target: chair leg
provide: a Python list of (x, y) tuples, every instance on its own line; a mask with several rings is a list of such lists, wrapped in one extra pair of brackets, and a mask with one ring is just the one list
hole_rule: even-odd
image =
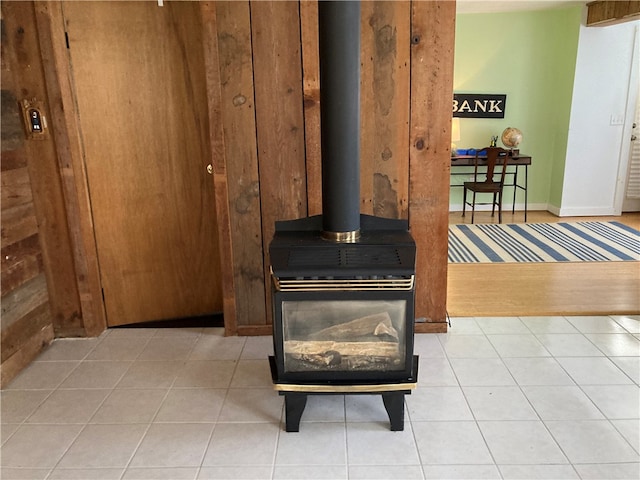
[(463, 202), (462, 217), (465, 217), (465, 211), (467, 194), (467, 190), (464, 186), (463, 188)]
[(496, 199), (497, 193), (496, 191), (493, 195), (492, 212), (491, 216), (494, 217), (495, 213)]
[(502, 193), (500, 192), (496, 195), (498, 195), (498, 212), (499, 222), (501, 225), (502, 221)]
[(476, 201), (476, 193), (477, 192), (473, 191), (472, 202), (472, 211), (471, 224), (475, 223), (474, 222), (474, 220)]

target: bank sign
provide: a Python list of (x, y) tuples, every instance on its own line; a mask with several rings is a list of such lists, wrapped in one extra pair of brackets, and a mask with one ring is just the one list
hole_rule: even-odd
[(505, 114), (506, 100), (506, 94), (462, 94), (454, 93), (453, 104), (453, 117), (466, 118), (504, 118)]

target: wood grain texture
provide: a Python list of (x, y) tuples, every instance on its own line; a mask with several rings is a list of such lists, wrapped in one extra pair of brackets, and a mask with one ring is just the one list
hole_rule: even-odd
[[(25, 140), (23, 153), (27, 161), (33, 199), (33, 210), (37, 219), (37, 225), (30, 219), (29, 207), (23, 205), (16, 208), (27, 209), (23, 212), (11, 212), (3, 216), (3, 248), (7, 245), (7, 238), (21, 240), (38, 232), (43, 252), (43, 265), (47, 280), (51, 306), (56, 330), (61, 331), (82, 328), (80, 299), (75, 280), (76, 276), (73, 252), (67, 222), (67, 216), (60, 172), (58, 168), (56, 144), (50, 134), (45, 140)], [(39, 34), (33, 2), (2, 2), (2, 13), (7, 36), (3, 39), (3, 53), (8, 55), (3, 64), (10, 72), (3, 71), (3, 86), (7, 80), (14, 82), (17, 98), (36, 99), (44, 104), (43, 114), (50, 119), (48, 92), (46, 88)], [(14, 222), (10, 234), (5, 229), (5, 221)], [(23, 220), (19, 220), (19, 215), (24, 215)]]
[(446, 316), (448, 218), (450, 152), (451, 102), (453, 91), (453, 68), (455, 29), (455, 2), (422, 1), (412, 3), (410, 163), (410, 204), (409, 213), (410, 227), (417, 244), (416, 299), (416, 317), (424, 317), (427, 322), (444, 322)]
[(318, 21), (318, 6), (316, 0), (301, 0), (300, 5), (300, 17), (302, 50), (304, 112), (306, 170), (308, 215), (318, 215), (322, 213), (322, 175), (321, 150), (320, 88)]
[[(210, 157), (206, 92), (199, 6), (191, 2), (172, 3), (162, 8), (147, 2), (114, 3), (109, 2), (69, 3), (64, 5), (84, 148), (108, 323), (114, 325), (208, 314), (222, 310), (214, 200), (213, 185), (205, 170)], [(95, 77), (101, 78), (101, 88), (95, 89)], [(139, 36), (129, 32), (145, 32)]]
[(361, 50), (362, 75), (361, 85), (361, 192), (363, 213), (386, 218), (408, 218), (409, 178), (409, 146), (407, 142), (409, 134), (410, 44), (410, 2), (400, 1), (384, 1), (380, 2), (361, 2)]
[[(264, 1), (251, 3), (251, 22), (253, 47), (254, 77), (261, 80), (255, 83), (257, 141), (260, 178), (260, 193), (262, 228), (262, 238), (265, 266), (269, 265), (268, 247), (274, 233), (276, 220), (294, 219), (306, 216), (307, 212), (302, 75), (299, 12), (297, 2)], [(271, 295), (266, 295), (267, 317), (270, 324), (271, 310)], [(270, 270), (265, 267), (264, 272), (265, 285), (270, 285)]]
[(256, 115), (249, 2), (215, 2), (220, 93), (219, 107), (224, 149), (219, 158), (214, 159), (214, 171), (217, 177), (216, 188), (224, 181), (228, 192), (229, 229), (230, 240), (233, 247), (233, 279), (237, 295), (234, 300), (236, 324), (266, 323), (266, 293), (264, 275), (263, 243), (261, 221), (260, 185), (256, 134)]
[(221, 263), (222, 301), (225, 331), (225, 335), (237, 335), (236, 287), (235, 282), (236, 275), (231, 228), (229, 196), (229, 185), (226, 166), (227, 161), (226, 154), (223, 124), (221, 83), (218, 38), (218, 24), (216, 10), (216, 2), (201, 2), (201, 10), (203, 37), (203, 46), (209, 120), (209, 139), (211, 155), (210, 161), (213, 168), (213, 178), (217, 220), (218, 241)]

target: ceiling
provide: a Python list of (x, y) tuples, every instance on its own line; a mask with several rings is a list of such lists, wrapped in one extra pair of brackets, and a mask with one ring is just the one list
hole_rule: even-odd
[(584, 5), (588, 2), (586, 1), (556, 0), (457, 0), (457, 13), (489, 13), (504, 12), (525, 11), (540, 10), (556, 8), (563, 8)]

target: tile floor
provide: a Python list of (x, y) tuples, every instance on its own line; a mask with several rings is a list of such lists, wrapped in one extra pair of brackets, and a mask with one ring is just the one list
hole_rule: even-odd
[(405, 431), (391, 433), (380, 396), (310, 396), (299, 433), (283, 432), (283, 399), (272, 389), (267, 359), (271, 351), (271, 337), (223, 337), (220, 329), (111, 329), (97, 339), (57, 340), (2, 392), (2, 478), (41, 479), (470, 479), (610, 479), (640, 479), (640, 317), (454, 318), (448, 334), (416, 336), (416, 353), (420, 355), (419, 387), (406, 400)]

